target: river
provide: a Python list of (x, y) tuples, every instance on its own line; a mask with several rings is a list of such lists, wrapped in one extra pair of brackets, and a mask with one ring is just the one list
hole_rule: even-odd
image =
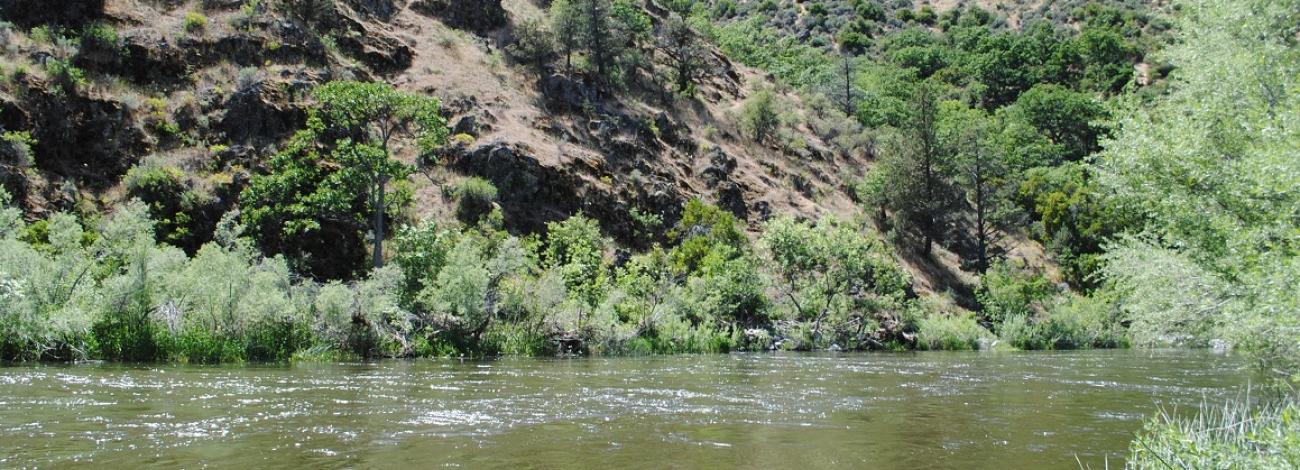
[(1101, 350), (1070, 352), (804, 354), (790, 353), (560, 359), (430, 360), (227, 366), (142, 366), (107, 364), (16, 366), (0, 368), (0, 467), (435, 468), (920, 468), (946, 469), (1079, 468), (1075, 458), (1092, 468), (1120, 468), (1133, 434), (1158, 407), (1186, 409), (1239, 394), (1250, 378), (1240, 359), (1201, 351)]

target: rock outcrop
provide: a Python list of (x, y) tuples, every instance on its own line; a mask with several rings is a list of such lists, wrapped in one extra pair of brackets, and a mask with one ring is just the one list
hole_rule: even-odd
[(449, 26), (481, 34), (506, 25), (508, 21), (507, 14), (500, 0), (415, 0), (409, 5), (412, 10), (422, 14), (440, 19)]

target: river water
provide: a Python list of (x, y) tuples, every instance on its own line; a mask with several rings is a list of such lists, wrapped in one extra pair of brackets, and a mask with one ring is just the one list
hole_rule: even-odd
[(1080, 468), (1075, 458), (1092, 468), (1120, 468), (1133, 432), (1159, 407), (1186, 409), (1238, 395), (1250, 378), (1240, 359), (1198, 351), (1107, 350), (1070, 352), (681, 355), (661, 357), (559, 359), (506, 359), (490, 361), (429, 360), (265, 366), (136, 366), (113, 364), (0, 367), (0, 467), (413, 468), (925, 468), (943, 469)]

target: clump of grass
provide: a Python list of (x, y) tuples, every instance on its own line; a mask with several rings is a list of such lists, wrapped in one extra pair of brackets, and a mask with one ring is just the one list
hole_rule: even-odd
[(1128, 469), (1220, 468), (1283, 469), (1300, 468), (1300, 405), (1293, 398), (1252, 409), (1249, 399), (1229, 402), (1219, 407), (1203, 405), (1195, 417), (1178, 417), (1165, 410), (1150, 419), (1131, 445)]

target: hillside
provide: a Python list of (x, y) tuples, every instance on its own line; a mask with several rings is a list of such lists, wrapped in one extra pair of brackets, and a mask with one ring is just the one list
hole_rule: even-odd
[[(1015, 347), (1114, 345), (1117, 313), (1079, 296), (1095, 288), (1102, 245), (1123, 218), (1101, 199), (1084, 163), (1108, 134), (1109, 103), (1122, 98), (1154, 99), (1171, 67), (1143, 77), (1146, 54), (1163, 40), (1157, 12), (1124, 2), (998, 5), (854, 1), (780, 2), (585, 0), (81, 0), (55, 11), (34, 0), (1, 0), (0, 126), (4, 128), (3, 183), (22, 214), (14, 252), (46, 263), (74, 253), (94, 267), (96, 287), (132, 271), (109, 256), (136, 228), (106, 229), (146, 213), (158, 257), (179, 249), (190, 264), (205, 262), (215, 249), (257, 271), (290, 273), (272, 297), (346, 284), (355, 297), (383, 292), (380, 304), (355, 304), (346, 346), (332, 347), (368, 355), (426, 355), (430, 350), (509, 350), (483, 337), (512, 338), (530, 317), (527, 352), (625, 349), (643, 339), (651, 350), (754, 348), (979, 348), (1010, 317), (1038, 329)], [(1096, 316), (1065, 340), (1051, 310)], [(144, 309), (148, 324), (190, 298), (183, 296)], [(546, 304), (510, 304), (530, 288), (553, 293)], [(70, 236), (75, 219), (79, 247), (54, 248)]]

